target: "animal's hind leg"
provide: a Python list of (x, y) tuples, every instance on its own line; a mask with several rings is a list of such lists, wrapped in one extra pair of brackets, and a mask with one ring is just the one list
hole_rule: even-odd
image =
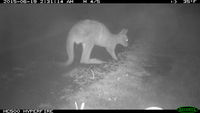
[(90, 58), (91, 53), (94, 46), (93, 44), (84, 44), (86, 43), (82, 44), (83, 46), (83, 52), (81, 58), (80, 63), (91, 64), (98, 64), (105, 63), (103, 61), (96, 59), (95, 58), (91, 59)]
[(88, 50), (92, 48), (88, 46), (90, 45), (85, 44), (87, 43), (82, 43), (82, 53), (80, 63), (85, 63), (85, 64), (89, 62), (89, 59), (90, 55), (88, 55)]
[(90, 58), (91, 53), (94, 46), (95, 45), (91, 45), (90, 48), (89, 50), (88, 48), (88, 53), (86, 54), (90, 56), (87, 56), (89, 64), (100, 64), (105, 63), (105, 62), (95, 58)]
[(99, 64), (106, 63), (106, 62), (95, 58), (91, 58), (93, 59), (90, 59), (90, 63), (93, 64)]

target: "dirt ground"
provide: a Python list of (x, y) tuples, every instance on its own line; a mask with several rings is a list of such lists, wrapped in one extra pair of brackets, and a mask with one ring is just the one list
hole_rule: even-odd
[(42, 64), (39, 58), (37, 61), (31, 62), (23, 67), (16, 67), (9, 71), (1, 73), (1, 99), (1, 108), (11, 108), (15, 107), (20, 108), (53, 108), (72, 109), (76, 109), (76, 102), (78, 109), (84, 103), (84, 109), (144, 109), (148, 107), (155, 106), (165, 109), (175, 109), (181, 106), (194, 106), (199, 107), (199, 96), (200, 92), (199, 87), (199, 75), (200, 59), (195, 56), (168, 56), (156, 54), (147, 56), (143, 54), (130, 51), (124, 52), (119, 55), (120, 61), (112, 61), (108, 63), (100, 65), (85, 65), (83, 64), (73, 68), (69, 71), (66, 71), (66, 68), (59, 65), (54, 62), (43, 62)]
[[(75, 102), (80, 109), (81, 104), (85, 103), (84, 109), (144, 109), (148, 107), (156, 106), (165, 109), (175, 109), (181, 106), (185, 106), (189, 105), (199, 107), (198, 98), (200, 91), (198, 87), (199, 85), (197, 78), (199, 78), (199, 74), (198, 70), (199, 64), (194, 64), (194, 62), (199, 62), (200, 59), (190, 56), (181, 58), (179, 57), (177, 58), (172, 56), (165, 57), (157, 55), (145, 57), (140, 54), (137, 55), (132, 52), (126, 52), (128, 53), (123, 53), (126, 58), (120, 61), (121, 62), (107, 64), (103, 66), (96, 67), (92, 69), (89, 67), (85, 71), (89, 71), (86, 73), (82, 72), (78, 74), (76, 73), (85, 67), (80, 68), (70, 75), (76, 79), (75, 82), (80, 85), (78, 90), (74, 93), (72, 97), (66, 97), (69, 102), (69, 108), (75, 108)], [(100, 72), (94, 70), (97, 70), (101, 68), (105, 71), (99, 70)], [(105, 69), (110, 70), (106, 73)], [(95, 73), (91, 71), (97, 72)]]

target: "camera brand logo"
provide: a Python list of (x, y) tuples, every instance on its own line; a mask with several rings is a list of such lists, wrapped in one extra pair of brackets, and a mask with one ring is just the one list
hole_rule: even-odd
[(198, 112), (198, 108), (191, 106), (181, 106), (183, 107), (179, 107), (177, 110), (178, 112), (183, 113), (194, 113)]

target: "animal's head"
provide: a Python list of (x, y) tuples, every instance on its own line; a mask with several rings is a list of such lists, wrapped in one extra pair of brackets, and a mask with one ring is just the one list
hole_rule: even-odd
[(128, 29), (122, 29), (118, 34), (118, 38), (119, 44), (123, 45), (125, 47), (129, 46), (128, 45), (128, 39), (127, 35)]

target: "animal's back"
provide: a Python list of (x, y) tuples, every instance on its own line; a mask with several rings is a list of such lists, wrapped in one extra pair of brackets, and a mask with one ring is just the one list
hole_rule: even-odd
[(104, 28), (108, 29), (105, 26), (105, 25), (97, 21), (93, 20), (92, 20), (86, 19), (88, 20), (83, 20), (74, 25), (69, 32), (69, 37), (67, 38), (73, 38), (69, 40), (73, 40), (77, 43), (79, 43), (87, 41), (94, 41), (101, 37), (103, 29), (106, 29)]

